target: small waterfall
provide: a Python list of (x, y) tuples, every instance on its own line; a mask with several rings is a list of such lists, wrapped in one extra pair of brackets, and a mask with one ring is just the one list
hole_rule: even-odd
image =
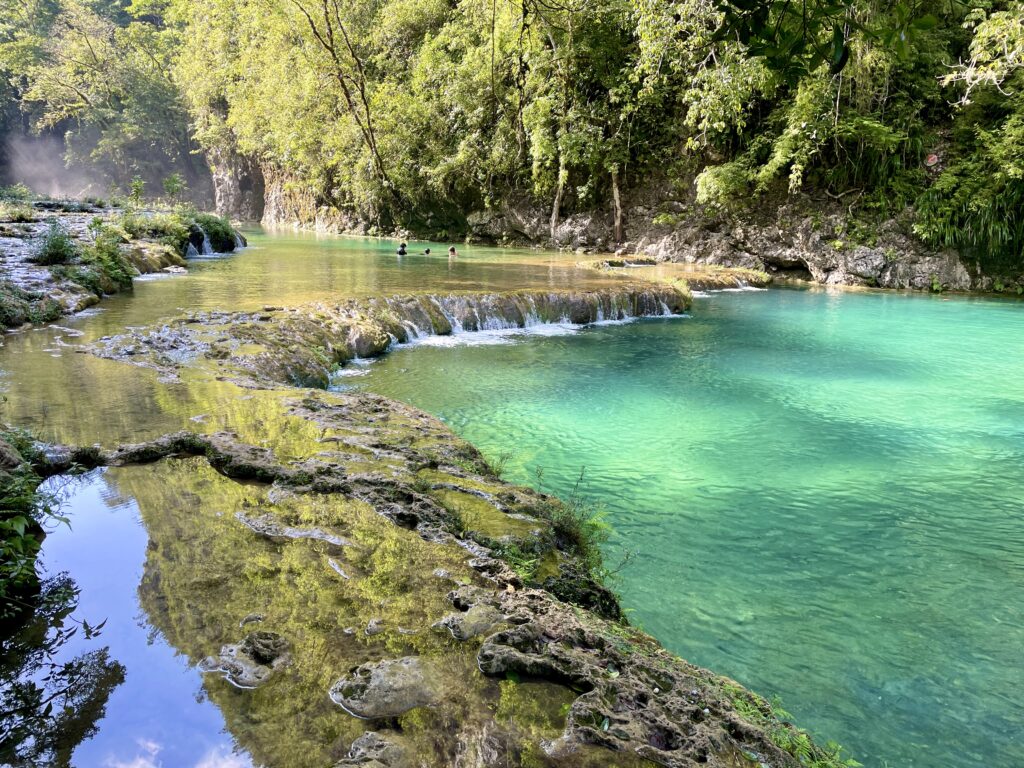
[(202, 242), (201, 251), (202, 255), (210, 255), (214, 254), (211, 242), (205, 230), (202, 230), (203, 234), (203, 238)]
[(199, 252), (191, 242), (189, 242), (186, 249), (185, 258), (194, 258), (200, 255)]
[(233, 236), (236, 249), (240, 249), (246, 247), (246, 243), (240, 234), (236, 231)]
[[(391, 346), (436, 336), (440, 337), (478, 332), (497, 332), (557, 325), (578, 327), (597, 322), (617, 321), (644, 316), (665, 316), (684, 312), (687, 307), (687, 298), (674, 288), (664, 286), (634, 287), (613, 290), (595, 291), (523, 291), (504, 293), (430, 295), (411, 295), (350, 301), (336, 309), (338, 325), (351, 329), (349, 337), (364, 340), (374, 337), (387, 342), (360, 346), (360, 357), (370, 357), (383, 353)], [(351, 359), (355, 351), (354, 341), (349, 341), (349, 354), (340, 354), (339, 360)]]

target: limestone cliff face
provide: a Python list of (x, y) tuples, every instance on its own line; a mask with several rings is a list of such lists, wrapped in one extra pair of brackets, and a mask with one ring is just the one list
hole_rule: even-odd
[(264, 210), (265, 186), (262, 169), (256, 161), (249, 157), (239, 154), (231, 147), (217, 147), (208, 153), (214, 190), (216, 211), (219, 215), (232, 219), (244, 221), (258, 221), (263, 218)]
[(265, 181), (264, 204), (261, 222), (264, 226), (271, 228), (287, 227), (333, 233), (368, 234), (370, 227), (368, 223), (351, 214), (341, 210), (320, 200), (310, 185), (271, 165), (264, 165), (261, 172)]
[(809, 214), (784, 205), (763, 217), (681, 217), (678, 221), (662, 216), (657, 223), (648, 215), (648, 223), (639, 227), (633, 239), (623, 245), (623, 249), (667, 261), (716, 264), (760, 269), (769, 273), (833, 285), (862, 285), (889, 288), (928, 290), (965, 290), (984, 287), (981, 276), (971, 274), (955, 251), (934, 251), (927, 248), (896, 221), (888, 221), (874, 231), (853, 236), (847, 231), (845, 218), (840, 214)]

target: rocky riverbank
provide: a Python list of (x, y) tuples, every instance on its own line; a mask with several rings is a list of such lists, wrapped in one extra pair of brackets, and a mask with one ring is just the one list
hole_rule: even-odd
[[(25, 324), (51, 321), (98, 304), (103, 297), (131, 289), (133, 277), (157, 273), (183, 273), (187, 269), (187, 257), (231, 251), (244, 244), (244, 239), (227, 222), (205, 214), (163, 212), (150, 210), (130, 211), (78, 201), (26, 200), (0, 202), (0, 328), (17, 328)], [(43, 254), (56, 241), (61, 252)]]
[[(1024, 290), (1024, 274), (987, 275), (953, 249), (930, 249), (914, 234), (911, 216), (871, 223), (852, 214), (852, 200), (813, 199), (801, 196), (727, 210), (695, 205), (692, 189), (681, 193), (656, 184), (625, 194), (621, 215), (621, 238), (616, 237), (615, 217), (611, 209), (576, 211), (558, 219), (553, 228), (549, 205), (524, 194), (511, 194), (497, 202), (492, 209), (470, 212), (463, 223), (447, 222), (442, 235), (491, 244), (567, 249), (586, 254), (614, 253), (610, 261), (630, 257), (672, 263), (748, 269), (778, 277), (827, 284), (935, 291), (994, 291), (1015, 295)], [(268, 188), (263, 220), (268, 226), (286, 226), (321, 231), (379, 235), (384, 233), (342, 210), (320, 203), (310, 194), (273, 175)], [(441, 230), (429, 226), (421, 231), (399, 230), (394, 237), (439, 236)]]
[[(1017, 286), (1024, 288), (1024, 275), (998, 277), (981, 273), (950, 249), (939, 251), (926, 247), (914, 234), (908, 221), (894, 220), (867, 226), (852, 216), (848, 206), (835, 201), (800, 199), (728, 211), (696, 206), (691, 194), (677, 195), (659, 188), (638, 191), (623, 207), (623, 239), (617, 243), (611, 211), (594, 211), (570, 214), (555, 229), (553, 246), (587, 252), (616, 252), (616, 258), (650, 259), (660, 263), (676, 263), (749, 269), (775, 276), (833, 285), (853, 285), (900, 289), (1017, 292)], [(483, 241), (553, 245), (549, 227), (550, 211), (526, 198), (515, 198), (488, 212), (479, 212), (469, 217), (470, 236)]]

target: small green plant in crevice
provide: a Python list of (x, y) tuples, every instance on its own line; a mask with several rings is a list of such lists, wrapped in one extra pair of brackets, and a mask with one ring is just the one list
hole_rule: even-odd
[(499, 454), (492, 459), (484, 456), (480, 459), (486, 471), (486, 473), (496, 478), (501, 478), (505, 471), (507, 465), (514, 455), (510, 452), (506, 451)]
[(685, 220), (685, 215), (680, 213), (668, 212), (662, 212), (654, 216), (652, 223), (657, 226), (675, 227)]
[(494, 547), (495, 554), (506, 563), (525, 581), (529, 583), (535, 581), (539, 559), (536, 553), (523, 550), (517, 543), (499, 544)]
[(187, 189), (187, 184), (183, 176), (179, 173), (175, 172), (163, 179), (162, 184), (165, 194), (171, 203), (177, 203), (185, 193)]
[(421, 475), (417, 474), (412, 483), (412, 488), (414, 492), (423, 495), (429, 494), (432, 489), (433, 491), (433, 484), (426, 478)]
[(145, 182), (140, 176), (134, 176), (130, 183), (128, 198), (129, 204), (133, 207), (140, 207), (143, 201)]
[(783, 709), (778, 699), (774, 699), (771, 703), (736, 684), (728, 682), (720, 686), (721, 692), (729, 699), (737, 713), (750, 722), (764, 729), (774, 744), (797, 759), (800, 763), (808, 768), (859, 768), (861, 764), (842, 755), (843, 748), (834, 742), (829, 742), (822, 746), (815, 744), (807, 733), (791, 724), (793, 717)]
[(51, 266), (51, 271), (55, 277), (73, 282), (85, 288), (99, 297), (131, 288), (135, 270), (127, 261), (121, 251), (121, 245), (126, 239), (124, 232), (117, 227), (107, 224), (97, 217), (88, 225), (93, 241), (82, 248), (74, 262)]
[[(574, 557), (587, 573), (600, 582), (609, 574), (604, 567), (601, 547), (607, 542), (612, 528), (605, 519), (605, 511), (599, 506), (583, 498), (581, 488), (585, 475), (585, 467), (580, 473), (572, 490), (565, 500), (548, 497), (527, 511), (551, 523), (556, 544)], [(537, 489), (543, 488), (543, 470), (539, 468), (535, 469)]]
[(935, 293), (941, 293), (943, 290), (943, 286), (937, 275), (932, 275), (931, 279), (931, 283), (930, 290)]
[(75, 259), (78, 254), (78, 248), (65, 226), (57, 220), (53, 220), (49, 225), (48, 229), (32, 255), (31, 260), (39, 264), (48, 266), (68, 264)]

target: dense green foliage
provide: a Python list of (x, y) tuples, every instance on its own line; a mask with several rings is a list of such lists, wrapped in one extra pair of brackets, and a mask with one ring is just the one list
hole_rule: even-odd
[[(124, 188), (132, 176), (139, 174), (156, 184), (171, 169), (192, 181), (206, 174), (194, 143), (179, 88), (173, 78), (173, 63), (181, 32), (168, 28), (147, 4), (80, 0), (1, 0), (0, 7), (0, 107), (9, 113), (6, 102), (16, 100), (35, 130), (64, 137), (68, 164), (82, 164)], [(8, 131), (17, 127), (14, 122), (8, 117)]]
[[(10, 87), (46, 127), (75, 123), (68, 142), (71, 154), (87, 151), (125, 175), (140, 164), (147, 146), (184, 158), (193, 140), (214, 160), (239, 152), (261, 163), (271, 191), (314, 212), (323, 205), (384, 228), (401, 225), (428, 232), (464, 231), (467, 213), (526, 197), (549, 208), (553, 229), (562, 213), (606, 206), (619, 212), (621, 195), (653, 182), (691, 194), (700, 205), (729, 209), (766, 195), (849, 194), (862, 215), (884, 217), (915, 208), (917, 233), (931, 245), (958, 247), (993, 268), (1019, 268), (1024, 238), (1022, 159), (1024, 155), (1024, 11), (1017, 0), (919, 1), (815, 0), (806, 3), (693, 0), (141, 0), (37, 0), (7, 21), (0, 56)], [(174, 198), (184, 189), (173, 180), (166, 194)]]
[(55, 500), (37, 489), (42, 479), (34, 471), (32, 463), (37, 456), (37, 450), (30, 436), (19, 430), (3, 429), (0, 433), (0, 450), (3, 454), (4, 469), (0, 471), (0, 625), (21, 610), (21, 598), (37, 584), (35, 562), (43, 536), (43, 526), (53, 521), (64, 520), (58, 516)]

